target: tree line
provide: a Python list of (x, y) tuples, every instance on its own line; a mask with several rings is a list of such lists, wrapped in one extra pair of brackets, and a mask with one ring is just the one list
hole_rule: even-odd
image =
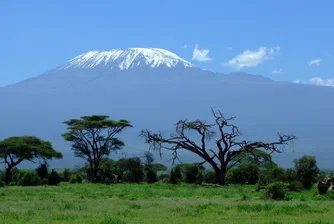
[[(203, 159), (201, 163), (176, 165), (168, 174), (165, 166), (161, 164), (154, 164), (152, 154), (145, 154), (145, 163), (139, 158), (126, 158), (116, 161), (109, 159), (109, 155), (113, 152), (122, 149), (125, 144), (118, 136), (128, 128), (133, 127), (129, 120), (110, 120), (109, 116), (101, 115), (84, 116), (77, 119), (72, 119), (63, 122), (68, 129), (62, 136), (64, 140), (70, 142), (75, 156), (83, 159), (87, 162), (87, 166), (83, 167), (86, 180), (93, 183), (104, 182), (139, 182), (144, 180), (148, 182), (154, 182), (160, 179), (172, 183), (184, 182), (193, 183), (212, 183), (220, 185), (231, 183), (268, 185), (272, 180), (289, 182), (296, 181), (306, 188), (315, 181), (317, 170), (315, 158), (304, 157), (295, 162), (295, 170), (284, 170), (278, 167), (271, 159), (272, 153), (282, 153), (282, 148), (297, 138), (293, 135), (283, 135), (279, 133), (277, 140), (272, 142), (254, 141), (248, 141), (243, 139), (238, 127), (233, 122), (236, 117), (225, 117), (221, 111), (212, 109), (213, 123), (202, 120), (179, 120), (175, 125), (175, 131), (167, 136), (160, 132), (155, 132), (145, 129), (141, 131), (139, 136), (149, 145), (149, 149), (157, 151), (162, 155), (163, 150), (172, 151), (173, 161), (177, 160), (179, 150), (185, 150), (194, 154)], [(17, 136), (4, 139), (0, 143), (0, 158), (5, 165), (4, 180), (5, 184), (9, 184), (14, 179), (19, 177), (13, 175), (13, 169), (23, 161), (31, 161), (42, 160), (45, 168), (48, 160), (62, 158), (62, 154), (54, 149), (49, 141), (45, 141), (34, 136)], [(305, 166), (311, 169), (304, 174), (297, 170), (299, 162), (305, 171)], [(208, 171), (204, 172), (204, 164), (208, 164), (212, 168)], [(56, 170), (47, 175), (56, 179)], [(74, 174), (73, 181), (76, 177), (83, 179), (81, 174)], [(46, 177), (36, 175), (45, 181)], [(308, 182), (303, 179), (312, 178)], [(66, 178), (57, 178), (64, 181)], [(47, 182), (58, 182), (53, 180)]]

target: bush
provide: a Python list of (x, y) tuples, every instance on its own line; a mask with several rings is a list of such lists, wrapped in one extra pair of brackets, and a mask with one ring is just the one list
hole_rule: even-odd
[(178, 183), (182, 182), (182, 177), (181, 168), (180, 166), (176, 166), (171, 170), (170, 177), (170, 183), (174, 184), (178, 184)]
[(47, 164), (45, 163), (44, 163), (40, 165), (36, 170), (37, 175), (41, 178), (39, 179), (43, 179), (45, 178), (47, 179), (49, 175), (48, 170)]
[(0, 171), (0, 181), (5, 181), (5, 172), (1, 170)]
[(53, 169), (50, 174), (49, 176), (48, 183), (49, 181), (49, 185), (58, 185), (60, 183), (61, 179), (58, 173)]
[(285, 173), (284, 181), (291, 183), (298, 180), (297, 178), (297, 174), (295, 170), (291, 168), (290, 168), (286, 170)]
[(215, 171), (211, 170), (210, 170), (206, 172), (204, 176), (204, 182), (207, 183), (214, 184), (215, 182)]
[(0, 187), (5, 187), (5, 183), (1, 180), (0, 181)]
[(159, 181), (162, 181), (164, 183), (169, 183), (170, 178), (170, 174), (166, 173), (168, 174), (164, 173), (162, 175), (161, 173), (158, 177)]
[(72, 174), (74, 175), (71, 175), (69, 182), (72, 183), (82, 183), (83, 179), (81, 175), (77, 174)]
[(44, 178), (40, 180), (39, 185), (48, 185), (49, 183), (49, 182), (48, 178)]
[(227, 180), (232, 183), (235, 184), (255, 184), (258, 182), (259, 168), (257, 164), (253, 163), (241, 163), (239, 166), (229, 171), (227, 175)]
[(156, 170), (152, 169), (154, 168), (149, 168), (148, 170), (147, 168), (146, 175), (146, 181), (149, 183), (154, 183), (158, 181), (158, 178)]
[(289, 191), (300, 192), (302, 191), (304, 187), (303, 188), (303, 184), (299, 181), (292, 181), (288, 186)]
[(121, 178), (122, 178), (123, 181), (133, 183), (139, 183), (143, 181), (144, 175), (143, 166), (142, 166), (140, 158), (136, 157), (132, 158), (124, 159), (121, 159), (119, 160), (117, 164), (118, 164), (118, 169), (120, 169), (122, 174), (123, 174)]
[[(181, 167), (183, 168), (184, 178), (185, 182), (188, 183), (195, 184), (193, 183), (200, 184), (203, 182), (204, 176), (203, 174), (204, 168), (203, 166), (199, 166), (196, 164), (185, 164)], [(181, 171), (182, 173), (182, 170)]]
[(20, 170), (14, 177), (14, 181), (15, 181), (17, 185), (24, 186), (36, 186), (40, 184), (40, 180), (41, 180), (39, 176), (38, 176), (36, 172), (25, 170)]
[(62, 178), (64, 182), (69, 182), (71, 175), (71, 174), (70, 170), (66, 168), (67, 169), (64, 169), (63, 173)]
[(270, 198), (276, 200), (280, 200), (285, 199), (285, 198), (287, 191), (287, 187), (285, 183), (281, 181), (280, 181), (269, 184), (266, 188), (265, 195), (266, 198)]
[(280, 181), (284, 181), (286, 177), (285, 176), (285, 171), (284, 169), (277, 166), (277, 164), (269, 162), (265, 163), (259, 172), (259, 178), (258, 182), (259, 186), (266, 186), (269, 184)]
[(317, 182), (316, 181), (316, 176), (319, 170), (318, 169), (316, 165), (316, 160), (314, 156), (303, 156), (303, 157), (299, 159), (294, 161), (295, 165), (295, 169), (297, 173), (297, 177), (299, 181), (303, 184), (304, 188), (309, 189), (312, 187), (313, 183)]

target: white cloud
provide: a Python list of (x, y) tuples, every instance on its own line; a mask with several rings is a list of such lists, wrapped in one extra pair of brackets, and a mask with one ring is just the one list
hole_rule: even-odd
[(334, 78), (329, 78), (325, 79), (318, 77), (314, 77), (309, 80), (311, 84), (323, 86), (329, 86), (334, 87)]
[(313, 65), (319, 66), (321, 64), (322, 60), (323, 59), (318, 58), (320, 59), (316, 59), (309, 61), (309, 64), (310, 66)]
[(280, 51), (280, 47), (278, 46), (273, 48), (261, 47), (256, 51), (253, 51), (247, 50), (236, 56), (224, 64), (226, 65), (235, 68), (240, 69), (246, 67), (254, 67), (262, 63), (266, 60), (268, 60), (272, 59), (274, 55), (275, 55)]
[(325, 86), (334, 87), (334, 78), (325, 78), (317, 77), (313, 77), (306, 81), (300, 80), (295, 80), (294, 83), (306, 84), (310, 85)]
[(276, 69), (271, 72), (274, 74), (281, 74), (283, 71), (283, 69), (279, 68), (281, 69)]
[(196, 44), (195, 48), (193, 52), (192, 60), (196, 60), (201, 62), (205, 62), (213, 60), (209, 55), (209, 50), (207, 49), (200, 49), (198, 45)]

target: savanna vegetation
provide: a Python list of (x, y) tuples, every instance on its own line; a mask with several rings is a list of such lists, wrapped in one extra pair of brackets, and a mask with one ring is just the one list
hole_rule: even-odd
[[(143, 129), (140, 135), (149, 146), (149, 151), (143, 152), (143, 156), (113, 160), (109, 157), (111, 153), (122, 149), (125, 144), (118, 135), (133, 125), (127, 120), (110, 120), (108, 116), (93, 115), (65, 121), (67, 131), (61, 136), (70, 143), (74, 155), (85, 160), (87, 164), (81, 168), (49, 169), (48, 160), (60, 159), (64, 156), (54, 148), (51, 143), (34, 136), (20, 136), (10, 137), (0, 141), (0, 162), (4, 163), (4, 168), (0, 173), (0, 223), (158, 223), (299, 223), (331, 223), (334, 212), (332, 204), (334, 199), (334, 178), (333, 173), (320, 170), (315, 157), (306, 155), (296, 160), (291, 168), (285, 169), (278, 166), (272, 159), (272, 153), (282, 153), (281, 147), (287, 146), (296, 136), (278, 134), (278, 139), (272, 142), (252, 141), (244, 140), (237, 126), (233, 124), (234, 118), (226, 118), (222, 112), (212, 110), (213, 122), (198, 120), (193, 121), (181, 120), (177, 122), (175, 132), (167, 137), (161, 133)], [(187, 164), (179, 163), (170, 168), (156, 162), (150, 150), (156, 150), (162, 154), (163, 150), (170, 150), (173, 154), (173, 161), (178, 161), (178, 150), (185, 150), (194, 154), (203, 159), (200, 163)], [(29, 161), (37, 164), (34, 170), (17, 169), (22, 161)]]

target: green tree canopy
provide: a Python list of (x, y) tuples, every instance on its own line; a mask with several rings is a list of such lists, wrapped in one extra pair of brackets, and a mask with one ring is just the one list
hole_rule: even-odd
[(79, 119), (73, 119), (63, 122), (67, 127), (68, 132), (65, 133), (61, 136), (67, 141), (72, 142), (72, 149), (74, 152), (75, 156), (85, 159), (89, 163), (90, 169), (90, 180), (94, 182), (99, 182), (98, 173), (99, 167), (102, 159), (108, 156), (112, 151), (119, 150), (124, 146), (124, 142), (118, 139), (117, 135), (121, 133), (125, 128), (132, 127), (129, 121), (122, 119), (118, 121), (108, 119), (110, 116), (102, 115), (94, 115), (90, 116), (83, 116)]
[(54, 158), (57, 159), (62, 159), (62, 153), (58, 152), (53, 148), (51, 143), (47, 141), (44, 141), (36, 137), (32, 136), (26, 136), (18, 137), (14, 136), (16, 137), (11, 137), (7, 138), (0, 142), (0, 159), (2, 159), (6, 169), (6, 175), (5, 180), (8, 184), (11, 178), (10, 174), (12, 169), (13, 168), (18, 165), (25, 160), (33, 162), (36, 159), (50, 160)]

